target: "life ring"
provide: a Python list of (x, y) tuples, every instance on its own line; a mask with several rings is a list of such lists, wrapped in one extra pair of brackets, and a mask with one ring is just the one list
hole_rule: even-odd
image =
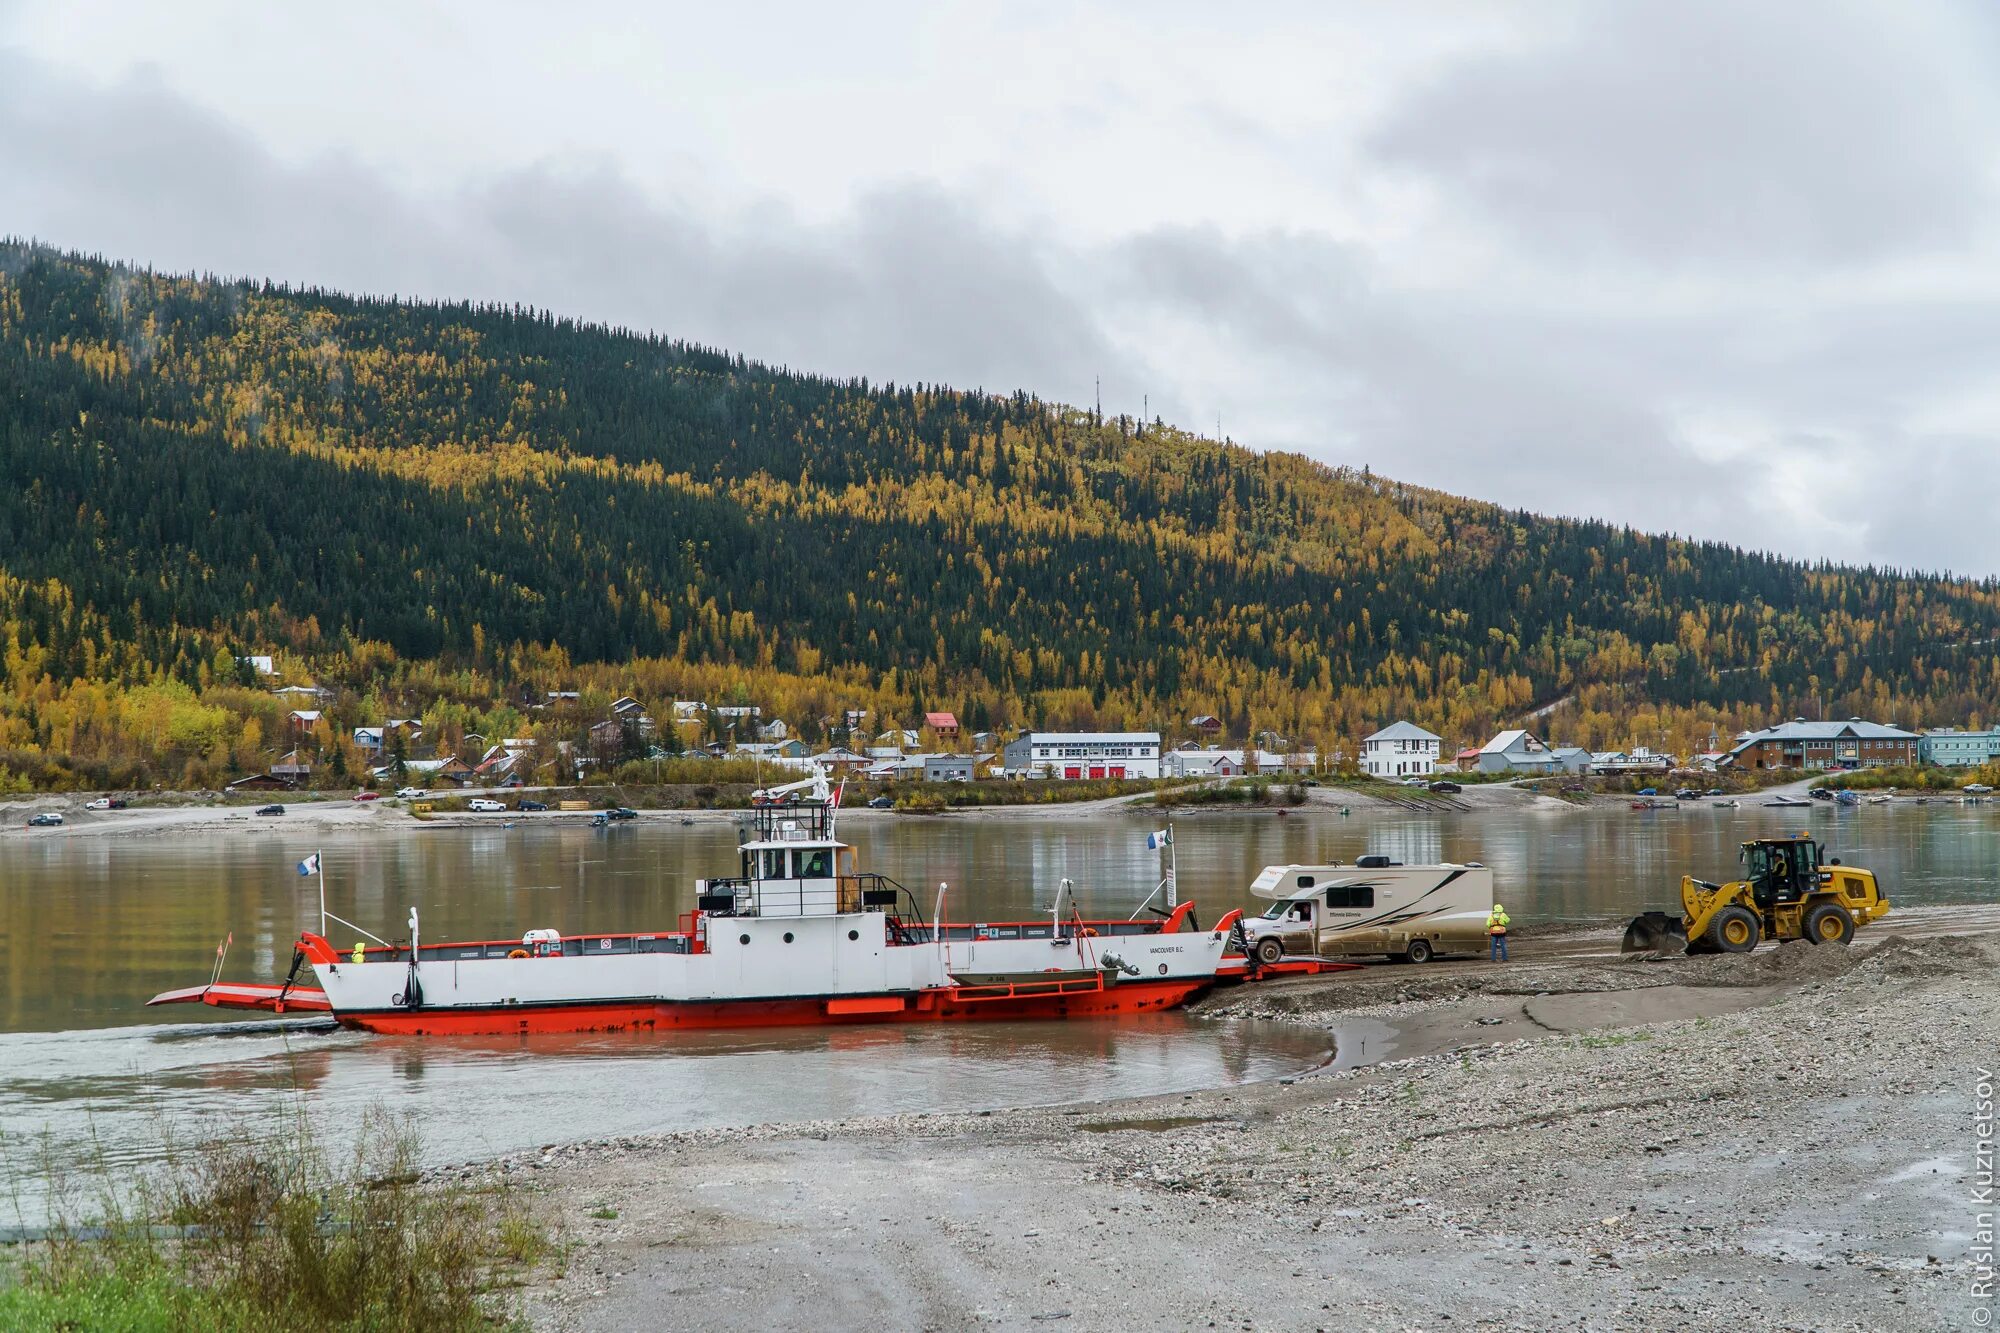
[(1082, 933), (1085, 937), (1097, 937), (1099, 933), (1096, 929), (1087, 926), (1083, 928)]
[(517, 948), (510, 951), (507, 956), (510, 959), (526, 959), (532, 956), (529, 951), (523, 948)]

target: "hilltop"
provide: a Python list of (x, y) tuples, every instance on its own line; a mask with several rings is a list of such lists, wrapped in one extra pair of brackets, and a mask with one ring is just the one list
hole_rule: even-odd
[(1697, 738), (1807, 706), (1915, 723), (1989, 716), (1999, 688), (2000, 587), (1985, 581), (1816, 564), (1581, 520), (1545, 517), (1033, 398), (822, 377), (762, 365), (723, 351), (515, 307), (370, 299), (256, 282), (169, 276), (11, 241), (0, 251), (0, 636), (6, 650), (0, 752), (92, 765), (141, 763), (169, 779), (253, 764), (274, 719), (239, 654), (274, 653), (286, 678), (328, 685), (360, 711), (443, 710), (446, 727), (507, 735), (526, 699), (555, 687), (755, 701), (807, 728), (852, 706), (906, 719), (925, 706), (955, 708), (968, 725), (1175, 725), (1196, 712), (1333, 746), (1398, 715), (1459, 739), (1565, 699), (1549, 729), (1582, 744)]

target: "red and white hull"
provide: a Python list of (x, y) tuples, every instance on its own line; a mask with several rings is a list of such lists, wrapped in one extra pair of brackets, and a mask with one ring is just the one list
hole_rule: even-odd
[(1193, 929), (1191, 906), (1161, 922), (998, 923), (909, 929), (879, 911), (770, 919), (699, 917), (693, 930), (661, 934), (562, 937), (527, 948), (513, 941), (426, 945), (417, 950), (378, 947), (342, 956), (320, 935), (302, 934), (298, 948), (318, 985), (275, 986), (226, 983), (166, 993), (152, 1003), (193, 1002), (274, 1012), (328, 1012), (347, 1027), (382, 1033), (449, 1035), (697, 1030), (738, 1027), (1107, 1017), (1176, 1008), (1216, 985), (1234, 914), (1210, 930)]

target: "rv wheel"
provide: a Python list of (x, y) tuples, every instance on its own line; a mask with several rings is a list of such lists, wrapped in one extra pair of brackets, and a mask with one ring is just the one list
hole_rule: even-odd
[(1433, 946), (1427, 939), (1415, 938), (1410, 941), (1403, 956), (1406, 961), (1415, 964), (1421, 964), (1430, 961), (1433, 956)]

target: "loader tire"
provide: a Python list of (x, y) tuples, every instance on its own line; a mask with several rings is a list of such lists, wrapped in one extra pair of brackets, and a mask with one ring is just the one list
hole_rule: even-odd
[(1847, 944), (1851, 941), (1855, 928), (1852, 916), (1838, 903), (1826, 902), (1813, 907), (1803, 921), (1803, 938), (1815, 944)]
[(1756, 915), (1739, 904), (1723, 908), (1712, 920), (1705, 935), (1706, 942), (1719, 953), (1747, 953), (1753, 951), (1759, 941), (1760, 924)]

